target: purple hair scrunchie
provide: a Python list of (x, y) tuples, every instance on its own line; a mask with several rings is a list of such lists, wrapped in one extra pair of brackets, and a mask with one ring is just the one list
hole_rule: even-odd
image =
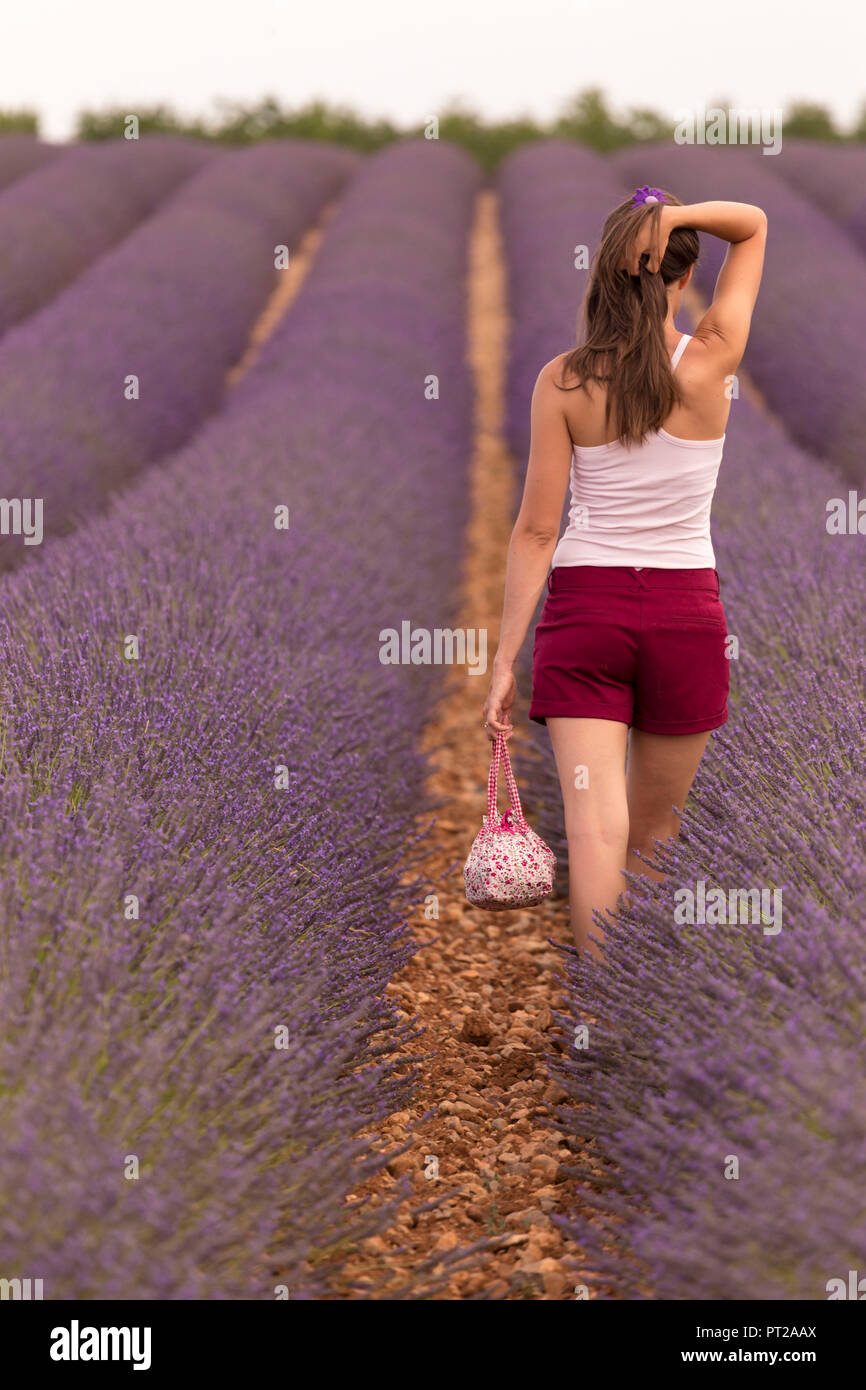
[(636, 205), (641, 204), (667, 203), (667, 200), (662, 190), (650, 188), (647, 184), (636, 190), (632, 197), (632, 203)]

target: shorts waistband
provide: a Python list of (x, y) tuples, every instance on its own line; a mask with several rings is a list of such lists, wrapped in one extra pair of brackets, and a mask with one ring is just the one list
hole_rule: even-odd
[(612, 566), (573, 565), (553, 567), (547, 581), (548, 591), (569, 589), (602, 588), (639, 592), (644, 589), (669, 589), (706, 590), (719, 594), (720, 582), (717, 570), (712, 568), (679, 569), (643, 568)]

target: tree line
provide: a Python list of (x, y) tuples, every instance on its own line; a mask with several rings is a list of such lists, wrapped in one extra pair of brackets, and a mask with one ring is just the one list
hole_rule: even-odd
[[(402, 126), (390, 120), (367, 118), (344, 106), (317, 100), (295, 108), (287, 108), (270, 96), (255, 105), (221, 102), (212, 117), (186, 118), (164, 104), (133, 110), (118, 107), (80, 112), (74, 133), (78, 140), (116, 139), (130, 113), (138, 116), (140, 133), (164, 132), (240, 146), (267, 138), (294, 137), (329, 140), (367, 153), (394, 141), (423, 133), (424, 126)], [(464, 105), (454, 102), (438, 114), (438, 136), (466, 147), (488, 170), (522, 143), (556, 137), (575, 140), (605, 153), (637, 142), (670, 139), (675, 125), (674, 119), (650, 108), (634, 107), (622, 114), (614, 113), (601, 89), (590, 88), (574, 96), (554, 119), (546, 124), (526, 115), (505, 121), (489, 121)], [(805, 101), (792, 103), (783, 113), (784, 136), (840, 142), (866, 142), (866, 101), (852, 127), (842, 130), (826, 106)], [(0, 132), (39, 133), (39, 115), (31, 110), (0, 110)], [(712, 104), (727, 110), (735, 104), (720, 100)]]

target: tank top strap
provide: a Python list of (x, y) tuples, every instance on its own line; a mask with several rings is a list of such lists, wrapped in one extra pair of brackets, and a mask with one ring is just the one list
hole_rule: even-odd
[(671, 357), (671, 371), (675, 370), (684, 351), (687, 345), (691, 340), (692, 335), (687, 334), (683, 334), (680, 339)]

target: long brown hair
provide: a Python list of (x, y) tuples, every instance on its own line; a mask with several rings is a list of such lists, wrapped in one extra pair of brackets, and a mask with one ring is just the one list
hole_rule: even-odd
[[(662, 204), (636, 204), (630, 199), (617, 206), (607, 217), (582, 311), (584, 338), (563, 360), (562, 372), (578, 376), (581, 390), (592, 380), (606, 386), (606, 424), (613, 420), (618, 439), (638, 443), (661, 426), (681, 397), (663, 335), (668, 308), (666, 288), (686, 273), (699, 257), (700, 245), (697, 233), (693, 228), (676, 228), (671, 232), (659, 272), (650, 272), (642, 258), (635, 276), (625, 268), (627, 254), (643, 222), (654, 219), (651, 240), (655, 241)], [(663, 189), (667, 203), (681, 205), (680, 200)]]

